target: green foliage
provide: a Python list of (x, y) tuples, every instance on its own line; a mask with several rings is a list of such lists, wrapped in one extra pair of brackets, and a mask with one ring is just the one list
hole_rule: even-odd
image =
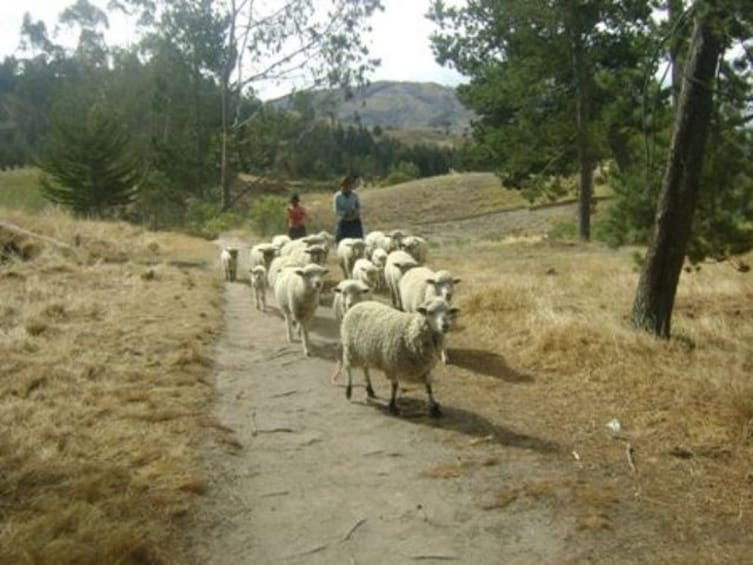
[(381, 186), (389, 186), (406, 182), (416, 179), (420, 177), (421, 172), (417, 165), (410, 161), (401, 161), (392, 167), (389, 173), (380, 183)]
[(51, 201), (63, 205), (79, 215), (105, 217), (131, 202), (136, 192), (140, 175), (138, 161), (129, 147), (130, 136), (119, 118), (98, 103), (84, 110), (80, 104), (86, 104), (86, 99), (69, 99), (59, 107), (47, 139), (46, 149), (39, 163), (42, 173), (41, 181), (44, 196)]
[(261, 196), (252, 203), (249, 213), (249, 221), (254, 232), (261, 236), (265, 236), (274, 234), (287, 233), (286, 209), (287, 201), (285, 198), (277, 196)]
[(573, 240), (578, 238), (577, 224), (574, 220), (573, 221), (561, 222), (557, 223), (551, 227), (547, 233), (547, 237), (551, 240)]
[(243, 223), (243, 217), (239, 214), (232, 212), (222, 211), (218, 200), (214, 199), (210, 201), (192, 200), (187, 205), (185, 220), (185, 227), (188, 233), (207, 239), (216, 239), (222, 232), (241, 227)]
[(0, 207), (22, 210), (32, 212), (41, 210), (51, 205), (42, 195), (39, 184), (39, 171), (32, 168), (25, 168), (0, 172)]

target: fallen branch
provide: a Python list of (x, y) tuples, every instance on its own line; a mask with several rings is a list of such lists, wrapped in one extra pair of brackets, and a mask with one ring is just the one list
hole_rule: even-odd
[(344, 542), (348, 540), (351, 536), (366, 520), (365, 518), (362, 518), (357, 521), (345, 535), (340, 542)]
[(36, 233), (28, 230), (10, 222), (0, 220), (0, 228), (2, 228), (17, 234), (41, 240), (62, 248), (71, 249), (70, 245), (64, 242), (54, 238)]
[(433, 554), (420, 554), (411, 556), (409, 557), (413, 560), (438, 560), (455, 561), (459, 559), (459, 557), (455, 555)]
[(629, 442), (626, 442), (626, 446), (625, 451), (627, 460), (630, 467), (633, 473), (637, 473), (637, 470), (633, 460), (633, 452), (634, 452), (633, 448)]
[(281, 393), (275, 394), (270, 396), (270, 398), (280, 398), (290, 396), (297, 393), (299, 391), (295, 390), (291, 390)]

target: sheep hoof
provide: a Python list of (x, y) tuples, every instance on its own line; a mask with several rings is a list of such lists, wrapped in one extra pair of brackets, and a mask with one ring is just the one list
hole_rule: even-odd
[(388, 409), (391, 414), (395, 415), (399, 415), (399, 411), (397, 407), (396, 403), (392, 402), (388, 405)]
[(429, 416), (433, 418), (438, 418), (442, 416), (442, 412), (438, 403), (435, 403), (430, 406), (429, 412)]
[(346, 398), (349, 399), (350, 399), (352, 394), (352, 387), (349, 383), (346, 387), (346, 392), (345, 390)]
[(366, 391), (369, 398), (375, 398), (376, 396), (374, 391), (371, 385), (369, 385), (366, 387)]

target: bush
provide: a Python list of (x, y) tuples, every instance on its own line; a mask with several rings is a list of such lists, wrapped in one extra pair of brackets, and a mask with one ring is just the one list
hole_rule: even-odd
[(190, 234), (209, 239), (215, 239), (224, 231), (241, 226), (243, 222), (243, 218), (239, 214), (231, 212), (222, 212), (219, 205), (213, 202), (201, 201), (191, 201), (188, 205), (186, 213), (186, 229)]
[(263, 236), (283, 233), (287, 233), (286, 211), (287, 200), (283, 197), (266, 195), (256, 199), (252, 204), (249, 213), (249, 219), (252, 229), (259, 235)]

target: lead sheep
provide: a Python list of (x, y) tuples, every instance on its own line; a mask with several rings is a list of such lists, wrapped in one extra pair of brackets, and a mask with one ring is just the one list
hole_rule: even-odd
[(397, 250), (390, 253), (387, 258), (384, 269), (385, 281), (387, 287), (390, 293), (391, 302), (395, 308), (402, 310), (399, 291), (399, 283), (404, 273), (418, 265), (414, 258), (406, 252), (401, 250)]
[(267, 286), (266, 275), (266, 268), (262, 265), (255, 265), (249, 272), (250, 283), (254, 296), (256, 309), (265, 312), (266, 310), (266, 290)]
[(288, 341), (293, 342), (293, 326), (297, 325), (302, 342), (304, 356), (310, 356), (309, 347), (308, 322), (312, 319), (319, 304), (320, 293), (323, 286), (323, 277), (327, 274), (328, 270), (316, 264), (310, 264), (303, 267), (289, 267), (282, 270), (274, 287), (274, 292), (276, 300), (285, 320)]
[(225, 280), (231, 282), (235, 281), (237, 272), (238, 258), (238, 249), (233, 247), (224, 247), (220, 254), (220, 260), (224, 275)]
[(322, 264), (324, 253), (320, 246), (311, 246), (313, 247), (301, 249), (300, 253), (295, 253), (291, 255), (276, 257), (270, 265), (267, 275), (268, 284), (270, 288), (274, 289), (276, 281), (281, 270), (287, 267), (301, 267), (310, 263)]
[[(402, 308), (406, 312), (414, 312), (427, 301), (437, 297), (441, 297), (451, 304), (455, 285), (461, 282), (460, 278), (455, 277), (446, 270), (433, 271), (426, 267), (420, 266), (411, 269), (405, 273), (399, 282), (399, 290)], [(446, 349), (442, 348), (441, 355), (442, 363), (447, 364), (449, 360)]]
[(356, 304), (346, 312), (341, 325), (341, 351), (340, 368), (347, 372), (346, 398), (350, 399), (352, 392), (352, 367), (361, 367), (364, 372), (367, 393), (370, 398), (375, 398), (369, 372), (370, 368), (380, 369), (391, 382), (390, 412), (397, 413), (396, 397), (399, 383), (403, 381), (424, 383), (428, 397), (429, 414), (433, 417), (441, 416), (440, 406), (433, 397), (431, 372), (439, 358), (444, 338), (459, 310), (449, 305), (444, 299), (435, 298), (420, 307), (416, 313), (403, 313), (379, 302), (370, 301)]
[(366, 245), (363, 239), (357, 238), (343, 238), (338, 244), (336, 252), (339, 264), (343, 273), (344, 278), (348, 279), (352, 278), (352, 269), (357, 259), (364, 257), (365, 249)]

